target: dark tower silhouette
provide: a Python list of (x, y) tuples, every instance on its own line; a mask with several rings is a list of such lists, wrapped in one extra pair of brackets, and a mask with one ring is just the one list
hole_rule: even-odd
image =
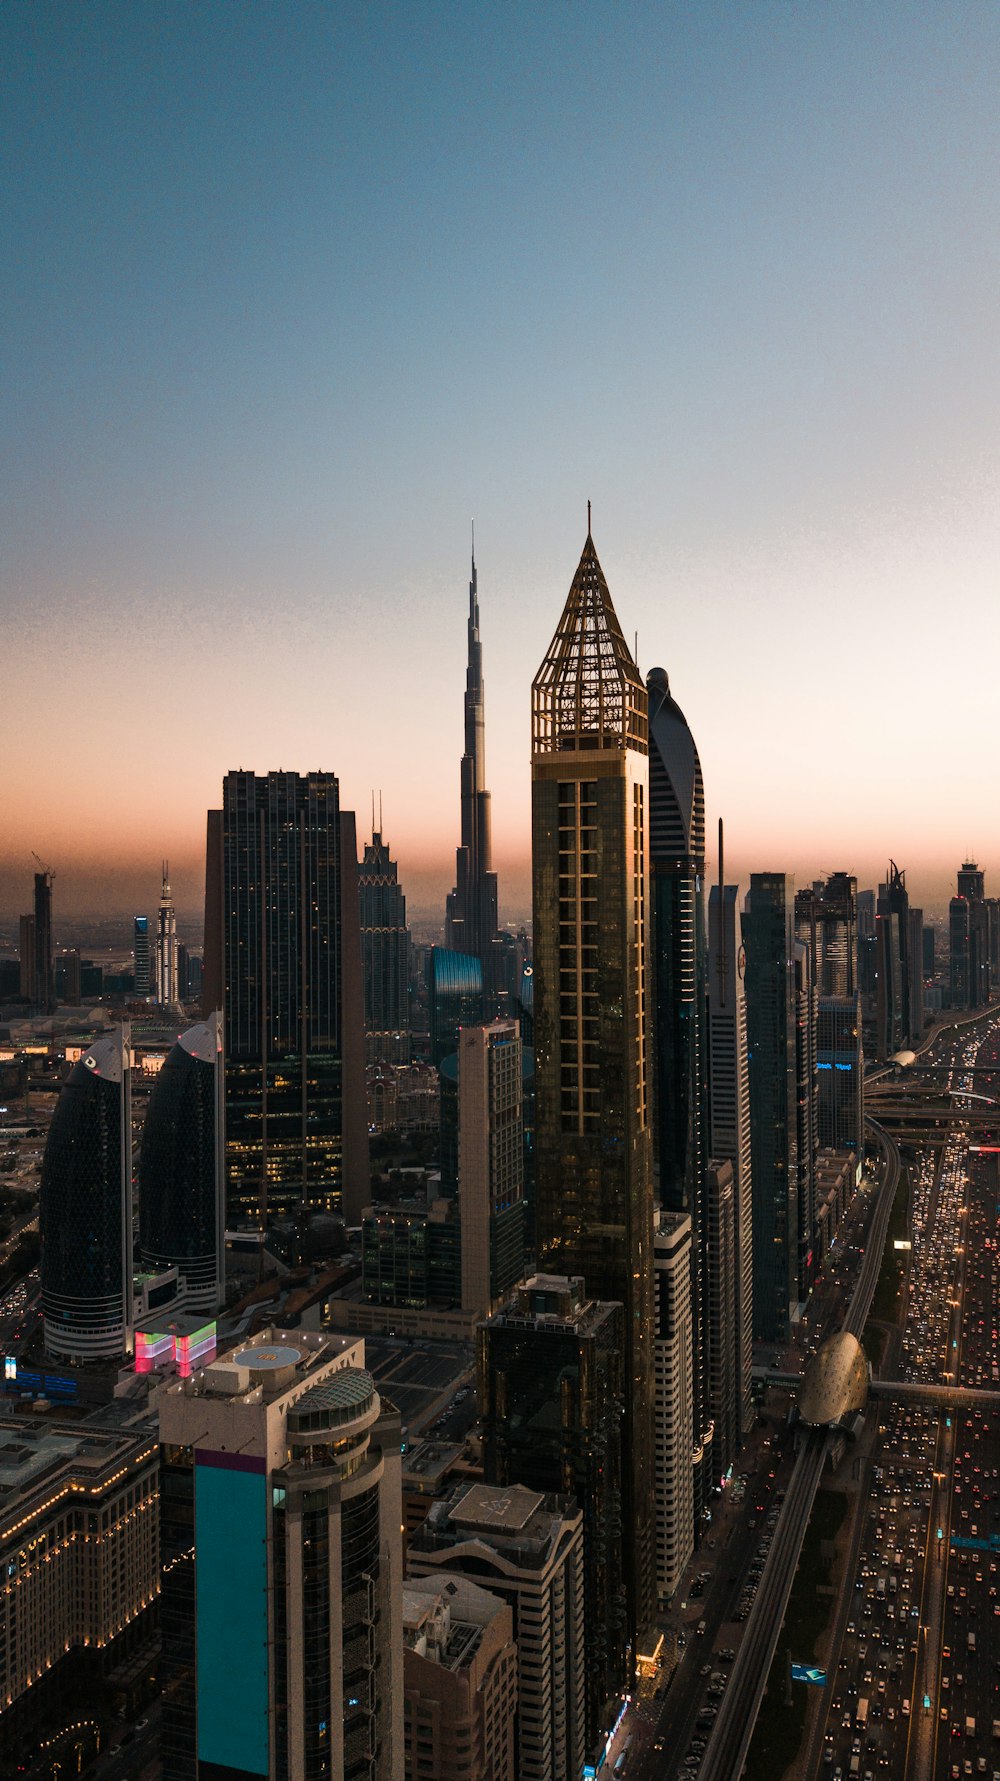
[(176, 1265), (187, 1286), (187, 1302), (193, 1309), (218, 1310), (224, 1287), (224, 1199), (222, 1179), (222, 1050), (221, 1015), (217, 1014), (182, 1034), (166, 1058), (154, 1084), (145, 1120), (139, 1172), (139, 1220), (140, 1252), (143, 1265), (153, 1272)]
[(132, 1237), (130, 1089), (130, 1029), (126, 1023), (98, 1039), (74, 1067), (61, 1092), (49, 1129), (42, 1169), (38, 1225), (42, 1241), (41, 1292), (46, 1348), (50, 1353), (78, 1360), (120, 1356), (132, 1346)]
[(713, 1351), (720, 1347), (722, 1332), (711, 1324), (708, 1305), (721, 1302), (710, 1280), (710, 1223), (706, 1202), (707, 1061), (704, 1035), (707, 949), (704, 900), (705, 844), (704, 788), (697, 747), (683, 713), (672, 696), (664, 668), (653, 668), (646, 679), (649, 700), (650, 894), (655, 1089), (654, 1126), (660, 1207), (669, 1212), (687, 1212), (691, 1215), (692, 1371), (695, 1533), (699, 1533), (713, 1477), (712, 1424), (709, 1384)]
[(485, 783), (485, 691), (483, 679), (476, 569), (473, 549), (469, 595), (467, 682), (465, 696), (465, 747), (461, 765), (461, 843), (456, 852), (456, 883), (446, 902), (446, 946), (451, 950), (481, 959), (488, 998), (492, 994), (497, 933), (497, 878), (492, 869), (490, 795)]
[(47, 1013), (55, 1008), (55, 993), (52, 925), (52, 887), (54, 874), (47, 869), (34, 874), (35, 999), (40, 1010)]

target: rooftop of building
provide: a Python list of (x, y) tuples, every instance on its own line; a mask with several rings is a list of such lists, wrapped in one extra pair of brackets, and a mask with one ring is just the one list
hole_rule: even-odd
[(291, 1330), (269, 1327), (241, 1341), (186, 1378), (169, 1381), (162, 1389), (166, 1393), (195, 1397), (208, 1394), (250, 1404), (275, 1402), (316, 1376), (316, 1385), (329, 1368), (364, 1361), (364, 1341), (356, 1336), (343, 1336), (327, 1331)]
[(42, 1422), (36, 1414), (33, 1418), (13, 1417), (0, 1420), (0, 1538), (5, 1537), (15, 1516), (19, 1523), (42, 1509), (62, 1482), (65, 1491), (100, 1493), (126, 1466), (143, 1458), (153, 1459), (158, 1449), (154, 1429), (124, 1430), (101, 1429), (85, 1422), (61, 1422), (56, 1426)]
[(581, 1519), (575, 1498), (535, 1492), (518, 1485), (506, 1487), (462, 1483), (446, 1499), (435, 1502), (411, 1539), (410, 1552), (427, 1552), (481, 1542), (517, 1568), (543, 1570), (569, 1521)]
[(403, 1630), (404, 1648), (455, 1671), (468, 1666), (482, 1642), (485, 1629), (500, 1616), (509, 1616), (510, 1610), (502, 1600), (463, 1577), (407, 1578), (403, 1588)]

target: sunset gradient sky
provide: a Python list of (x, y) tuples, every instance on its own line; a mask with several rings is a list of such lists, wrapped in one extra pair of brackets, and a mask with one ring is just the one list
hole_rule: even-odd
[(382, 787), (385, 829), (414, 905), (435, 901), (449, 882), (457, 833), (469, 522), (475, 516), (487, 688), (488, 768), (503, 905), (528, 904), (529, 688), (573, 576), (593, 499), (595, 540), (626, 635), (637, 632), (640, 666), (664, 665), (702, 753), (710, 823), (725, 815), (730, 869), (851, 870), (873, 884), (892, 853), (918, 899), (940, 904), (969, 848), (1000, 891), (996, 814), (1000, 412), (1000, 8), (916, 3), (599, 4), (184, 3), (33, 3), (0, 12), (2, 435), (0, 606), (4, 644), (0, 912), (28, 907), (32, 849), (58, 869), (57, 910), (154, 908), (165, 854), (182, 909), (200, 905), (204, 816), (230, 766), (335, 769), (364, 830), (371, 786)]

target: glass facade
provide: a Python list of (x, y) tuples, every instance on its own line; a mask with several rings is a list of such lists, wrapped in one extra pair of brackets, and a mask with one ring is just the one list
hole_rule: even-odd
[(622, 1516), (622, 1465), (624, 1314), (621, 1305), (589, 1303), (565, 1281), (565, 1293), (536, 1291), (532, 1282), (521, 1288), (510, 1310), (498, 1314), (478, 1330), (479, 1403), (481, 1408), (486, 1482), (493, 1485), (521, 1484), (533, 1490), (575, 1496), (583, 1512), (586, 1667), (586, 1744), (594, 1751), (610, 1727), (621, 1690), (627, 1685), (625, 1663), (628, 1635)]
[(340, 1211), (343, 1175), (343, 1017), (342, 848), (338, 781), (334, 774), (230, 773), (224, 782), (223, 827), (227, 1195), (235, 1213), (263, 1222), (302, 1203)]
[[(139, 1170), (139, 1217), (140, 1251), (144, 1267), (152, 1271), (176, 1265), (187, 1284), (191, 1305), (215, 1308), (221, 1275), (217, 1122), (217, 1069), (220, 1065), (215, 1025), (205, 1024), (175, 1043), (155, 1080), (145, 1120)], [(201, 1038), (206, 1057), (194, 1054)]]
[(132, 1250), (130, 1109), (127, 1030), (119, 1029), (100, 1041), (76, 1064), (62, 1090), (50, 1126), (42, 1168), (39, 1215), (42, 1244), (41, 1286), (47, 1348), (52, 1352), (83, 1357), (124, 1353), (130, 1339)]
[(409, 1032), (409, 936), (406, 924), (406, 899), (398, 881), (397, 865), (377, 830), (365, 848), (358, 875), (366, 1038), (369, 1061), (378, 1061), (386, 1055), (399, 1062), (396, 1051), (387, 1043), (401, 1033)]
[(753, 1310), (755, 1338), (779, 1342), (788, 1338), (791, 1307), (797, 1296), (799, 1194), (796, 1101), (796, 1031), (793, 982), (789, 974), (792, 951), (790, 888), (784, 874), (753, 874), (742, 923), (746, 960), (745, 981), (750, 1108), (753, 1210)]
[(160, 1536), (161, 1570), (160, 1612), (161, 1758), (164, 1781), (197, 1781), (197, 1760), (194, 1614), (195, 1591), (194, 1454), (190, 1446), (161, 1447), (160, 1488)]
[(428, 991), (432, 1062), (439, 1068), (444, 1059), (457, 1051), (459, 1032), (462, 1026), (480, 1023), (484, 1017), (484, 981), (482, 961), (477, 957), (445, 948), (433, 947), (428, 958)]

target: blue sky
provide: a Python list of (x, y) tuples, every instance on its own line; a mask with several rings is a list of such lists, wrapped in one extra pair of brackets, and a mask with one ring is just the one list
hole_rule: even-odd
[(132, 902), (169, 853), (181, 899), (198, 902), (203, 813), (229, 766), (332, 766), (359, 809), (381, 784), (387, 833), (418, 898), (437, 896), (455, 841), (469, 519), (476, 517), (497, 854), (513, 899), (527, 882), (528, 690), (576, 566), (591, 497), (596, 541), (627, 635), (638, 630), (641, 665), (665, 664), (703, 754), (710, 818), (724, 813), (734, 865), (874, 875), (891, 851), (930, 902), (968, 847), (999, 871), (991, 662), (996, 658), (1000, 13), (980, 5), (238, 5), (21, 5), (0, 14), (3, 215), (0, 607), (15, 666), (6, 686), (7, 845), (0, 863), (0, 906), (16, 907), (32, 847), (61, 862), (64, 902), (87, 906), (109, 869)]

